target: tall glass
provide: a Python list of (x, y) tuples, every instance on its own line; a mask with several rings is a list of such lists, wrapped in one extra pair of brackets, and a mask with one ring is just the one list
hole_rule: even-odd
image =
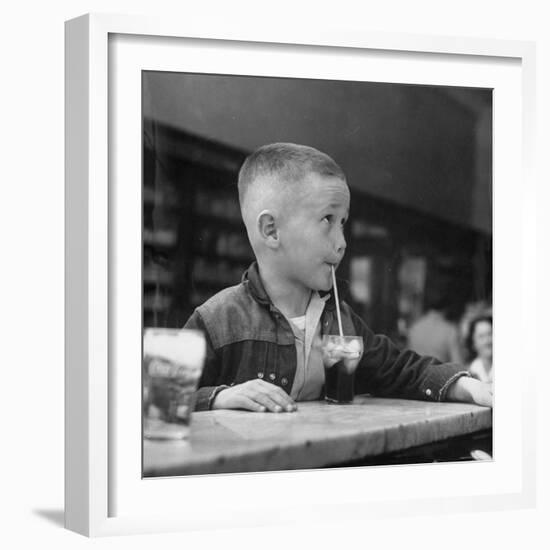
[(144, 437), (152, 439), (183, 439), (189, 436), (192, 411), (194, 407), (194, 397), (203, 368), (206, 350), (204, 335), (200, 331), (191, 330), (160, 328), (149, 328), (144, 330), (143, 347), (143, 395)]
[(359, 336), (324, 335), (322, 341), (322, 349), (323, 361), (325, 372), (325, 400), (334, 403), (349, 403), (353, 401), (354, 395), (354, 383), (355, 371), (363, 353), (363, 339)]

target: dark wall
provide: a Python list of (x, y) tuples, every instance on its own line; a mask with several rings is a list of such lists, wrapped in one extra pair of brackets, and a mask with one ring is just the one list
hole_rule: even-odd
[[(221, 289), (239, 282), (243, 272), (253, 259), (245, 228), (241, 219), (236, 182), (239, 168), (247, 153), (144, 118), (143, 214), (144, 228), (143, 248), (144, 326), (182, 326), (195, 308)], [(431, 288), (444, 290), (445, 309), (455, 308), (458, 315), (465, 302), (491, 299), (491, 238), (479, 232), (356, 190), (351, 205), (349, 222), (346, 226), (347, 251), (338, 276), (351, 282), (350, 292), (345, 298), (372, 328), (400, 341), (404, 328), (421, 313)]]
[[(247, 151), (267, 142), (290, 141), (309, 144), (330, 154), (345, 169), (351, 187), (442, 218), (491, 233), (491, 203), (487, 199), (491, 184), (491, 172), (478, 166), (490, 166), (490, 125), (480, 124), (480, 115), (455, 99), (461, 90), (454, 88), (452, 97), (444, 87), (398, 85), (394, 84), (164, 73), (148, 73), (144, 77), (144, 115), (180, 128), (188, 132)], [(474, 93), (485, 115), (490, 107), (490, 90), (479, 90)]]

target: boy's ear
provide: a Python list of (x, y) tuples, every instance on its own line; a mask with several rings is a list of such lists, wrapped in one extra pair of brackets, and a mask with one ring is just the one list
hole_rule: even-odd
[(264, 210), (257, 216), (257, 227), (262, 240), (269, 248), (277, 248), (279, 245), (279, 235), (275, 216), (270, 210)]

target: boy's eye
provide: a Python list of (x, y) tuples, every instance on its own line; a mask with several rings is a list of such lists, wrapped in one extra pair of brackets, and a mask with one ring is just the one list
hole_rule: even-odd
[[(328, 215), (323, 218), (323, 221), (325, 221), (329, 223), (333, 223), (335, 218), (334, 219), (334, 215)], [(344, 227), (347, 221), (347, 219), (346, 218), (342, 218), (341, 223), (342, 227)]]

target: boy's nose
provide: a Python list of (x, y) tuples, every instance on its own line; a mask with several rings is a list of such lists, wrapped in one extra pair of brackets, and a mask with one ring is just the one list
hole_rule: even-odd
[(346, 248), (347, 245), (343, 232), (337, 237), (336, 245), (336, 249), (339, 254), (343, 254)]

